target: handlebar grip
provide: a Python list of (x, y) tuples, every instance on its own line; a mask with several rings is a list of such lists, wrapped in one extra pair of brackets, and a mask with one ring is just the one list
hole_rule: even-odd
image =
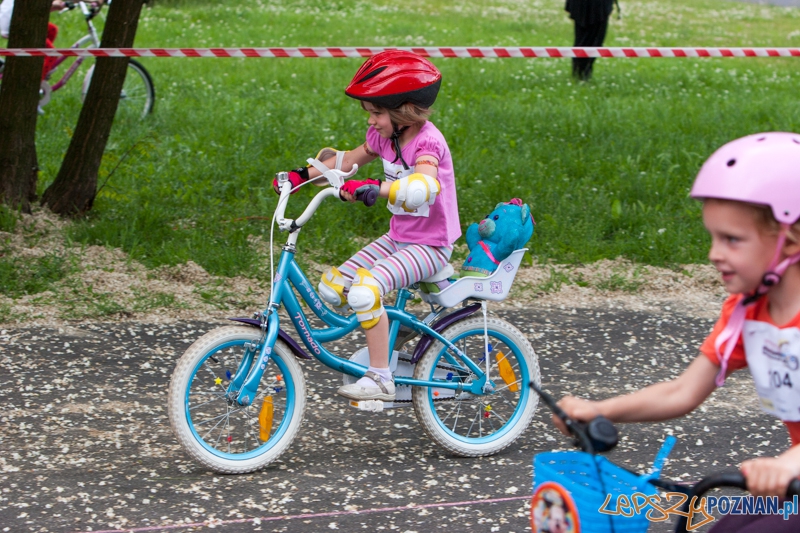
[(605, 417), (599, 415), (590, 421), (586, 422), (581, 422), (571, 419), (558, 405), (553, 397), (538, 386), (535, 382), (531, 381), (529, 385), (539, 396), (543, 401), (565, 425), (570, 433), (575, 437), (575, 445), (587, 453), (600, 453), (612, 450), (618, 443), (618, 430), (610, 420)]
[(363, 202), (365, 206), (370, 207), (375, 204), (379, 195), (379, 190), (375, 187), (365, 187), (357, 191), (356, 195), (356, 199)]
[(619, 434), (617, 429), (610, 420), (602, 416), (597, 416), (586, 425), (586, 430), (595, 452), (605, 452), (614, 448), (618, 443)]
[(786, 497), (791, 498), (795, 496), (795, 495), (800, 496), (800, 478), (796, 478), (791, 481), (788, 487)]

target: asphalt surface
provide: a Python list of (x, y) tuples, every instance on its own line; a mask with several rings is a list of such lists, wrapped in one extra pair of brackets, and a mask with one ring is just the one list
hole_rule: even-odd
[[(539, 452), (570, 448), (568, 441), (555, 431), (541, 402), (534, 423), (514, 445), (492, 458), (466, 459), (446, 455), (426, 437), (410, 409), (378, 414), (356, 412), (334, 394), (342, 378), (314, 361), (303, 363), (309, 388), (308, 407), (303, 429), (290, 451), (263, 471), (249, 475), (221, 476), (205, 471), (183, 454), (169, 428), (165, 404), (169, 378), (177, 358), (193, 340), (219, 323), (136, 324), (132, 323), (83, 324), (57, 329), (12, 329), (0, 331), (0, 532), (167, 531), (279, 532), (360, 531), (428, 532), (450, 530), (462, 532), (529, 532), (529, 497), (532, 485), (532, 457)], [(557, 396), (568, 393), (602, 398), (676, 375), (693, 357), (712, 323), (665, 310), (659, 314), (638, 314), (620, 309), (530, 309), (496, 313), (526, 332), (537, 353), (545, 387)], [(663, 475), (688, 482), (737, 463), (746, 457), (788, 447), (784, 426), (758, 413), (748, 376), (735, 376), (695, 414), (666, 424), (622, 426), (623, 441), (609, 457), (632, 469), (646, 469), (667, 433), (680, 438)], [(666, 524), (653, 524), (651, 532), (670, 531)]]

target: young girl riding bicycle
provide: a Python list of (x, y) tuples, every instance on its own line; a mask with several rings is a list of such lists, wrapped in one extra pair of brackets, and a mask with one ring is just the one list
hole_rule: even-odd
[[(741, 467), (751, 494), (783, 496), (790, 481), (800, 475), (800, 318), (800, 145), (800, 133), (766, 133), (745, 137), (726, 144), (708, 159), (697, 176), (691, 195), (703, 202), (703, 221), (711, 236), (710, 260), (721, 274), (726, 289), (731, 295), (723, 304), (721, 317), (700, 349), (700, 354), (678, 378), (646, 387), (634, 393), (598, 401), (588, 401), (572, 397), (564, 397), (559, 404), (570, 417), (585, 422), (600, 414), (616, 422), (660, 421), (684, 415), (696, 408), (734, 371), (749, 366), (763, 410), (784, 420), (793, 446), (777, 457), (762, 457), (745, 461)], [(800, 526), (800, 515), (793, 515), (788, 521), (779, 515), (732, 516), (727, 516), (713, 528), (713, 532), (796, 532)], [(554, 417), (555, 423), (566, 433), (564, 425)]]
[[(430, 61), (409, 51), (389, 50), (376, 54), (363, 64), (345, 91), (348, 96), (361, 101), (361, 106), (369, 115), (366, 142), (351, 151), (343, 152), (327, 149), (320, 153), (319, 159), (334, 155), (325, 163), (347, 172), (356, 164), (360, 166), (380, 157), (383, 164), (385, 181), (372, 179), (347, 181), (341, 190), (341, 197), (352, 202), (363, 190), (372, 189), (388, 200), (388, 208), (392, 213), (389, 231), (365, 247), (338, 268), (332, 267), (324, 273), (319, 286), (320, 297), (338, 309), (352, 308), (365, 331), (370, 361), (369, 369), (358, 382), (340, 387), (337, 393), (351, 400), (395, 400), (395, 388), (389, 364), (388, 319), (381, 301), (386, 294), (429, 277), (445, 267), (451, 256), (454, 243), (461, 235), (452, 158), (442, 133), (427, 119), (441, 84), (441, 74)], [(323, 174), (312, 166), (298, 168), (288, 174), (294, 187)]]

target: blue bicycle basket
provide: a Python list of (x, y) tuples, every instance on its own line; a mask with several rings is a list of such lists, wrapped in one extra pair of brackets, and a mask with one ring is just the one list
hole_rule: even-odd
[[(634, 494), (655, 495), (658, 491), (649, 481), (657, 478), (675, 441), (674, 437), (667, 437), (655, 460), (650, 474), (638, 475), (616, 465), (604, 457), (576, 451), (539, 453), (534, 458), (534, 494), (531, 504), (531, 523), (533, 533), (545, 533), (555, 531), (567, 533), (645, 533), (650, 523), (646, 516), (650, 507), (643, 507), (638, 513), (634, 513), (631, 499)], [(623, 505), (618, 510), (618, 503), (624, 494)], [(645, 498), (638, 496), (638, 501), (643, 503)], [(626, 514), (614, 514), (624, 510)]]

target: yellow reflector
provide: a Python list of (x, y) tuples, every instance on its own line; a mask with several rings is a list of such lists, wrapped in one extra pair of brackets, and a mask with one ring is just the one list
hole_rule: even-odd
[(499, 372), (500, 376), (509, 387), (510, 392), (517, 392), (519, 388), (515, 374), (511, 366), (506, 357), (502, 352), (498, 351), (495, 356), (497, 360)]
[(260, 427), (260, 440), (265, 442), (269, 440), (273, 422), (273, 401), (272, 396), (266, 396), (263, 401), (260, 413), (258, 418)]

